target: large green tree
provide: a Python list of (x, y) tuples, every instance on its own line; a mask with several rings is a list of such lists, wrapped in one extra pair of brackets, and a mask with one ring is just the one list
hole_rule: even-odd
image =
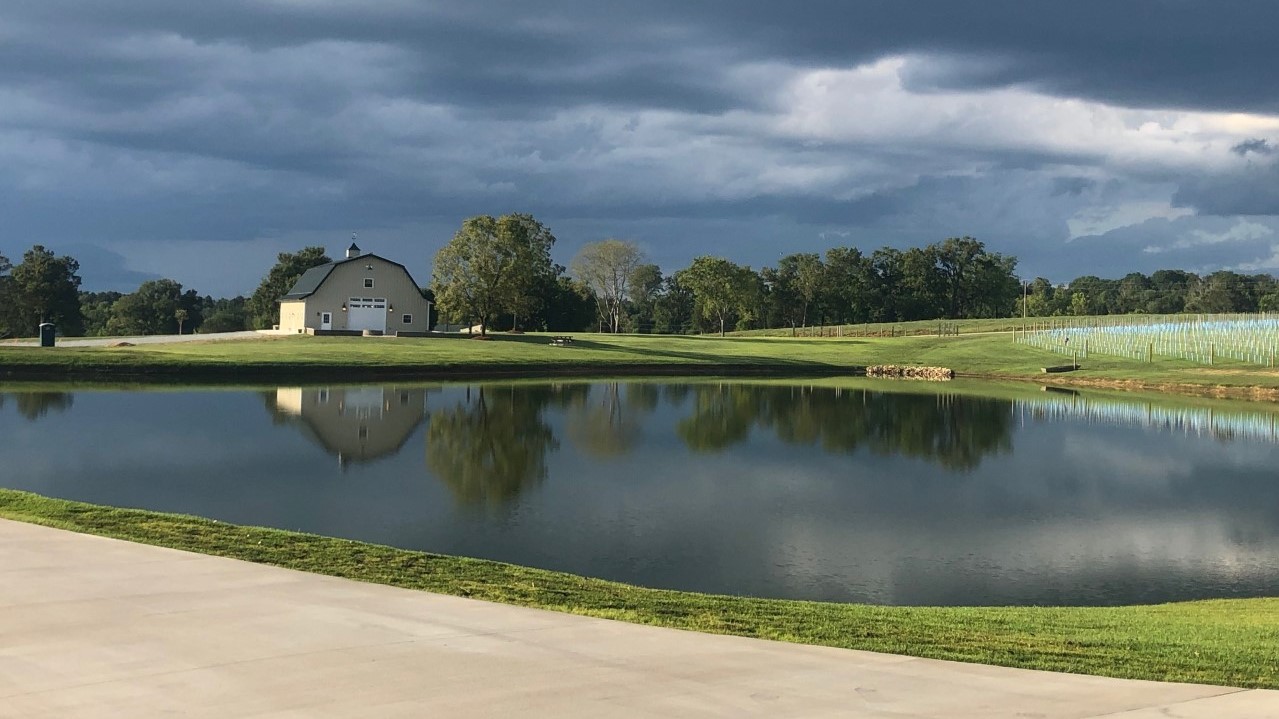
[(662, 290), (654, 299), (653, 318), (655, 332), (670, 334), (685, 334), (693, 329), (695, 314), (695, 299), (691, 288), (687, 281), (687, 270), (679, 270), (664, 280)]
[(697, 314), (703, 318), (717, 322), (721, 337), (725, 334), (726, 320), (735, 314), (752, 311), (758, 292), (758, 275), (748, 267), (741, 266), (722, 258), (707, 256), (696, 257), (681, 279), (692, 291)]
[(793, 328), (808, 325), (811, 309), (821, 298), (826, 286), (826, 268), (819, 255), (812, 253), (797, 253), (780, 258), (776, 269), (766, 267), (761, 274), (782, 317)]
[(294, 253), (280, 253), (277, 258), (277, 263), (270, 270), (259, 286), (248, 300), (246, 308), (251, 328), (264, 329), (278, 323), (280, 308), (280, 299), (290, 291), (301, 275), (311, 268), (331, 262), (323, 247), (311, 246)]
[(624, 304), (631, 292), (636, 273), (643, 261), (643, 254), (634, 242), (616, 239), (607, 239), (585, 244), (570, 263), (570, 272), (575, 278), (589, 286), (593, 291), (599, 306), (600, 315), (605, 319), (613, 333), (619, 332), (622, 320)]
[[(192, 330), (200, 325), (202, 303), (197, 293), (190, 291), (184, 292), (181, 284), (171, 279), (147, 280), (134, 292), (118, 299), (112, 307), (112, 315), (107, 324), (108, 333), (115, 335), (143, 335), (174, 334), (180, 330)], [(179, 312), (182, 318), (179, 323)]]
[(39, 324), (49, 322), (56, 324), (60, 332), (67, 335), (80, 335), (83, 330), (79, 293), (81, 279), (78, 275), (79, 263), (70, 256), (58, 256), (41, 245), (35, 245), (24, 254), (22, 263), (13, 268), (8, 281), (12, 314), (10, 327), (14, 334), (27, 336), (36, 334)]
[(496, 218), (486, 215), (468, 218), (450, 241), (435, 256), (432, 284), (440, 311), (452, 319), (480, 323), (482, 336), (500, 312), (521, 309), (529, 312), (531, 296), (535, 298), (547, 279), (557, 275), (549, 253), (556, 239), (548, 229), (530, 215), (515, 213)]
[(825, 301), (836, 320), (842, 323), (862, 323), (870, 321), (875, 289), (875, 277), (871, 259), (856, 248), (837, 247), (827, 250), (825, 257)]
[(641, 264), (632, 274), (629, 299), (632, 311), (629, 322), (630, 331), (647, 333), (654, 332), (656, 303), (662, 292), (664, 280), (660, 267), (655, 264)]

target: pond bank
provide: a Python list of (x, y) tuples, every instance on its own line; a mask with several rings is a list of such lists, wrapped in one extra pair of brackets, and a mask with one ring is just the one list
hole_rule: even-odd
[(251, 381), (290, 383), (542, 377), (732, 376), (755, 377), (857, 376), (874, 364), (949, 367), (960, 377), (1025, 381), (1056, 386), (1091, 387), (1271, 401), (1279, 400), (1279, 371), (1229, 362), (1207, 367), (1180, 360), (1159, 359), (1149, 363), (1130, 359), (1094, 356), (1081, 360), (1081, 369), (1068, 375), (1044, 375), (1041, 368), (1058, 362), (1061, 356), (1012, 342), (1010, 335), (993, 334), (952, 337), (851, 338), (736, 338), (636, 335), (579, 335), (571, 346), (552, 346), (546, 335), (495, 335), (491, 341), (479, 342), (460, 337), (398, 338), (290, 337), (230, 342), (195, 342), (115, 348), (56, 348), (0, 347), (0, 381), (29, 382), (74, 381), (205, 382), (242, 384)]
[[(326, 716), (433, 715), (500, 717), (522, 714), (553, 716), (707, 716), (732, 706), (739, 712), (785, 718), (821, 715), (933, 715), (938, 711), (986, 716), (1039, 716), (1048, 719), (1105, 715), (1137, 709), (1238, 717), (1279, 700), (1274, 691), (1180, 684), (1160, 684), (976, 666), (861, 652), (838, 651), (632, 625), (361, 583), (0, 521), (0, 538), (11, 560), (0, 567), (0, 604), (7, 606), (19, 664), (0, 678), (6, 709), (21, 716), (94, 716), (107, 707), (122, 715), (138, 716), (161, 712), (218, 717), (274, 712), (311, 714), (322, 705)], [(30, 597), (56, 594), (68, 601), (32, 603)]]
[(57, 528), (405, 588), (659, 626), (951, 660), (1107, 676), (1263, 688), (1279, 688), (1279, 642), (1271, 630), (1279, 621), (1279, 599), (1256, 599), (1192, 602), (1151, 606), (1081, 608), (1065, 607), (898, 607), (742, 598), (652, 589), (490, 561), (444, 556), (326, 537), (228, 524), (199, 518), (70, 502), (11, 490), (0, 490), (0, 517)]

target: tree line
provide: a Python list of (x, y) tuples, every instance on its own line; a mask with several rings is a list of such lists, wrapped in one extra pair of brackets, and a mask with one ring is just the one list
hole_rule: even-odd
[[(698, 256), (689, 266), (666, 274), (631, 241), (610, 238), (584, 245), (567, 267), (550, 257), (557, 238), (530, 214), (469, 217), (435, 257), (430, 284), (421, 290), (448, 322), (488, 330), (599, 331), (679, 334), (939, 319), (1069, 315), (1210, 313), (1279, 311), (1279, 281), (1269, 274), (1244, 274), (1223, 270), (1203, 276), (1180, 270), (1161, 270), (1148, 275), (1134, 272), (1116, 280), (1085, 275), (1058, 286), (1043, 277), (1023, 283), (1016, 274), (1017, 258), (987, 250), (983, 243), (967, 235), (907, 250), (885, 247), (866, 254), (857, 247), (833, 247), (822, 253), (793, 253), (757, 270), (722, 257)], [(36, 244), (15, 265), (0, 254), (0, 336), (32, 336), (41, 322), (54, 322), (64, 336), (205, 333), (268, 328), (279, 321), (279, 300), (306, 270), (332, 261), (322, 246), (281, 253), (250, 297), (213, 298), (168, 279), (147, 280), (132, 293), (80, 291), (79, 262)]]
[(1045, 278), (1037, 278), (1024, 288), (1024, 311), (1031, 316), (1129, 314), (1200, 314), (1270, 312), (1279, 311), (1279, 281), (1269, 274), (1241, 274), (1226, 269), (1203, 276), (1180, 270), (1160, 270), (1151, 274), (1131, 273), (1119, 279), (1103, 279), (1092, 275), (1079, 277), (1064, 285), (1055, 286)]
[(833, 324), (1006, 316), (1014, 312), (1022, 288), (1015, 274), (1016, 258), (988, 251), (983, 243), (970, 237), (953, 238), (918, 249), (883, 248), (867, 255), (856, 248), (832, 248), (824, 254), (798, 253), (782, 257), (776, 266), (756, 270), (720, 257), (700, 256), (687, 267), (665, 276), (658, 266), (647, 262), (636, 243), (613, 238), (584, 245), (567, 268), (551, 261), (554, 234), (529, 214), (471, 217), (435, 257), (432, 285), (442, 313), (451, 321), (479, 328), (481, 335), (491, 328), (566, 330), (590, 328), (615, 332), (685, 333)]

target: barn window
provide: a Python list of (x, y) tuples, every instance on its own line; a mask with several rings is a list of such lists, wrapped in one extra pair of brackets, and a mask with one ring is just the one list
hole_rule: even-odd
[(364, 278), (364, 288), (374, 288), (374, 278)]
[(413, 320), (413, 314), (402, 314), (403, 324), (411, 324)]

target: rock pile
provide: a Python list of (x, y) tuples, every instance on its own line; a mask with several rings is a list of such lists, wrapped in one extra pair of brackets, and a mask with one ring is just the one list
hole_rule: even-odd
[(866, 373), (867, 377), (884, 378), (911, 379), (934, 381), (947, 381), (953, 379), (955, 374), (953, 369), (938, 367), (884, 365), (866, 367)]

